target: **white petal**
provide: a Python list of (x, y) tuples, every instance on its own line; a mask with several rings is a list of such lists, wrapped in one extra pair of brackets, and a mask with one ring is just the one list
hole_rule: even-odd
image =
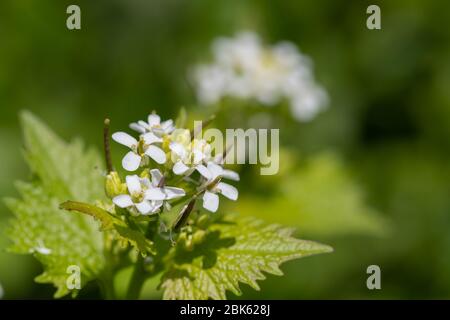
[(236, 181), (239, 181), (240, 179), (239, 175), (238, 173), (231, 170), (225, 169), (224, 169), (222, 173), (222, 177), (224, 177), (224, 178)]
[(138, 124), (148, 130), (150, 129), (149, 124), (144, 121), (140, 120), (139, 119)]
[(130, 176), (126, 176), (126, 182), (128, 190), (131, 195), (138, 194), (140, 194), (142, 190), (141, 185), (141, 183), (139, 177), (136, 175), (128, 175)]
[(113, 200), (112, 200), (114, 204), (121, 208), (124, 208), (129, 207), (133, 205), (133, 202), (131, 196), (126, 194), (121, 194), (123, 195), (119, 195), (113, 198)]
[(132, 151), (129, 151), (122, 160), (122, 165), (125, 170), (130, 171), (134, 171), (139, 168), (140, 163), (141, 161), (141, 157)]
[(147, 132), (149, 133), (146, 133), (142, 136), (144, 140), (145, 144), (150, 145), (157, 142), (162, 142), (163, 140), (155, 135), (155, 134), (151, 132)]
[(207, 191), (206, 190), (203, 196), (203, 207), (209, 211), (214, 212), (216, 212), (218, 208), (219, 204), (219, 198), (217, 194)]
[(211, 172), (203, 165), (197, 165), (196, 168), (197, 171), (204, 177), (208, 180), (212, 179), (211, 178)]
[(150, 178), (144, 177), (146, 178), (140, 178), (141, 187), (145, 188), (144, 189), (152, 187), (152, 185), (149, 179)]
[(155, 145), (150, 145), (145, 152), (146, 156), (147, 155), (154, 160), (159, 164), (162, 164), (166, 162), (166, 155), (163, 150), (158, 147), (154, 146)]
[(196, 150), (193, 151), (194, 158), (193, 160), (195, 164), (199, 163), (205, 158), (205, 154), (202, 151)]
[(172, 118), (161, 123), (161, 126), (166, 134), (167, 134), (171, 133), (174, 129), (173, 121)]
[(150, 188), (145, 191), (145, 199), (150, 200), (164, 200), (166, 197), (166, 195), (161, 188)]
[(129, 125), (130, 129), (134, 130), (142, 134), (146, 132), (146, 131), (145, 127), (142, 126), (136, 123), (132, 123)]
[(168, 200), (176, 198), (185, 196), (186, 193), (185, 192), (183, 189), (174, 187), (167, 187), (163, 188), (163, 190), (166, 195), (166, 199)]
[(231, 200), (237, 200), (238, 196), (238, 190), (233, 186), (226, 183), (220, 182), (219, 182), (216, 187), (216, 189), (220, 190), (221, 194)]
[(35, 250), (39, 253), (44, 255), (48, 255), (51, 254), (52, 250), (51, 252), (51, 249), (44, 247), (36, 247)]
[(173, 167), (173, 172), (177, 175), (181, 175), (185, 173), (189, 170), (189, 167), (185, 165), (182, 161), (179, 161), (175, 163)]
[(163, 176), (159, 169), (153, 169), (149, 171), (151, 172), (150, 173), (152, 178), (152, 185), (156, 187), (157, 186), (158, 186), (160, 182), (163, 177)]
[(180, 157), (183, 158), (184, 158), (186, 154), (186, 150), (182, 144), (175, 142), (171, 142), (169, 146), (170, 150)]
[[(155, 201), (151, 201), (153, 208), (152, 212), (157, 212), (159, 208), (163, 205), (164, 201), (157, 200)], [(167, 201), (166, 204), (168, 204)]]
[(138, 211), (142, 214), (147, 214), (153, 210), (153, 207), (149, 201), (145, 200), (140, 203), (136, 203), (135, 205)]
[(215, 156), (213, 161), (217, 164), (222, 165), (223, 165), (224, 161), (223, 156), (223, 154), (220, 154)]
[(128, 134), (124, 132), (117, 132), (112, 135), (112, 139), (117, 142), (130, 148), (137, 145), (138, 143), (138, 142), (135, 138)]
[(212, 162), (208, 162), (207, 167), (208, 169), (211, 173), (211, 180), (213, 180), (222, 175), (223, 171), (223, 168), (219, 165)]
[(150, 127), (152, 127), (156, 125), (159, 125), (160, 123), (160, 117), (158, 115), (154, 114), (150, 114), (148, 117), (148, 123)]
[(153, 127), (152, 130), (152, 131), (156, 136), (161, 137), (163, 136), (165, 132), (164, 131), (162, 128)]

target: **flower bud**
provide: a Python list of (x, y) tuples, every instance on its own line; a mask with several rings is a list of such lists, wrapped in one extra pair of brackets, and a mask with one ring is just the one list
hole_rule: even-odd
[(109, 198), (113, 198), (118, 195), (127, 193), (127, 189), (126, 184), (122, 183), (121, 179), (116, 171), (112, 171), (107, 175), (105, 185), (105, 189), (106, 193)]
[(194, 247), (194, 243), (193, 240), (192, 235), (188, 235), (188, 236), (185, 243), (185, 249), (188, 251), (192, 251)]
[(202, 230), (197, 230), (193, 235), (192, 239), (194, 244), (200, 244), (204, 240), (206, 235), (206, 231)]

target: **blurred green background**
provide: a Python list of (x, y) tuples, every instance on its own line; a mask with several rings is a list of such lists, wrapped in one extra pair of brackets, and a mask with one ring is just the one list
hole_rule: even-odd
[[(242, 195), (234, 210), (297, 227), (299, 236), (330, 244), (336, 249), (334, 253), (287, 263), (283, 266), (284, 277), (269, 276), (261, 285), (260, 293), (245, 286), (243, 298), (291, 299), (338, 298), (450, 298), (450, 27), (450, 3), (446, 1), (346, 1), (318, 0), (314, 1), (170, 0), (101, 0), (93, 1), (8, 0), (0, 2), (0, 148), (1, 152), (0, 193), (1, 197), (17, 195), (13, 185), (14, 180), (30, 178), (23, 158), (18, 111), (30, 109), (65, 139), (81, 137), (90, 145), (101, 147), (101, 126), (105, 116), (111, 117), (113, 128), (122, 128), (154, 109), (165, 118), (176, 116), (181, 106), (198, 114), (207, 113), (197, 107), (193, 89), (187, 78), (188, 67), (210, 58), (210, 43), (216, 36), (231, 36), (241, 30), (254, 30), (268, 43), (290, 40), (314, 60), (316, 78), (330, 94), (329, 109), (307, 124), (288, 122), (279, 131), (285, 146), (281, 158), (282, 173), (277, 177), (255, 177), (248, 166), (241, 169), (242, 180), (239, 185)], [(32, 257), (11, 255), (2, 250), (0, 254), (0, 283), (4, 291), (4, 298), (50, 298), (54, 290), (51, 286), (35, 284), (32, 279), (42, 271)], [(66, 7), (71, 4), (79, 4), (82, 14), (82, 30), (70, 32), (66, 27)], [(381, 6), (382, 30), (366, 29), (366, 8), (370, 3)], [(366, 268), (372, 264), (380, 265), (382, 275), (382, 290), (368, 290)], [(0, 248), (8, 245), (4, 230), (11, 215), (2, 202), (0, 208)], [(97, 288), (87, 288), (81, 298), (97, 298)], [(149, 283), (144, 294), (146, 298), (159, 298)], [(117, 162), (121, 154), (118, 149), (114, 156)]]

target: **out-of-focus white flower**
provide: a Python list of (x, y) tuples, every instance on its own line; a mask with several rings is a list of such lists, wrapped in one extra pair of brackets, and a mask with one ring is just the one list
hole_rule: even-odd
[(206, 188), (206, 189), (203, 195), (203, 207), (207, 210), (212, 212), (216, 212), (219, 206), (219, 198), (218, 194), (221, 194), (227, 198), (234, 201), (238, 199), (238, 190), (233, 186), (229, 184), (219, 181), (222, 178), (226, 178), (237, 181), (239, 180), (239, 175), (235, 172), (230, 170), (226, 170), (221, 166), (217, 164), (210, 160), (207, 165), (207, 170), (201, 173), (205, 180), (201, 188)]
[(212, 48), (214, 59), (213, 63), (196, 66), (193, 70), (193, 79), (196, 87), (198, 100), (203, 104), (214, 104), (226, 96), (242, 99), (254, 99), (263, 105), (272, 106), (286, 99), (290, 105), (293, 117), (300, 121), (306, 121), (310, 120), (327, 105), (327, 93), (315, 82), (312, 70), (312, 64), (309, 58), (301, 54), (293, 44), (288, 42), (281, 42), (272, 46), (264, 46), (259, 38), (255, 33), (241, 32), (233, 38), (219, 38), (214, 41)]
[(154, 143), (161, 143), (163, 140), (152, 132), (149, 132), (142, 134), (139, 141), (130, 135), (124, 132), (117, 132), (112, 135), (113, 140), (117, 142), (130, 148), (131, 150), (125, 156), (122, 160), (122, 167), (128, 171), (134, 171), (138, 169), (146, 155), (156, 161), (157, 163), (162, 164), (166, 162), (166, 156), (163, 150), (157, 146), (154, 145)]
[(34, 253), (36, 252), (43, 255), (47, 255), (51, 254), (52, 250), (45, 246), (45, 245), (42, 239), (38, 239), (37, 244), (36, 246), (31, 249), (30, 248), (30, 253)]
[(159, 210), (162, 205), (164, 200), (169, 200), (186, 195), (183, 189), (179, 188), (160, 186), (159, 185), (163, 176), (159, 170), (155, 169), (150, 171), (152, 178), (152, 182), (147, 178), (141, 178), (136, 175), (126, 176), (126, 183), (128, 191), (128, 194), (122, 194), (113, 198), (113, 202), (119, 207), (124, 208), (134, 208), (139, 212), (144, 215), (155, 213)]
[(164, 135), (170, 134), (175, 128), (173, 121), (171, 119), (161, 122), (160, 116), (154, 113), (148, 116), (148, 122), (140, 120), (138, 122), (130, 124), (130, 128), (140, 133), (140, 134), (144, 134), (148, 132), (151, 132), (160, 138)]

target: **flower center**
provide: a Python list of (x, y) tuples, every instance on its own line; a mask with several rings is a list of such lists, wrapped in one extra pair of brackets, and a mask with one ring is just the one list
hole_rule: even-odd
[(131, 195), (132, 199), (133, 202), (135, 203), (139, 203), (143, 201), (144, 199), (144, 194), (142, 193), (135, 193)]

